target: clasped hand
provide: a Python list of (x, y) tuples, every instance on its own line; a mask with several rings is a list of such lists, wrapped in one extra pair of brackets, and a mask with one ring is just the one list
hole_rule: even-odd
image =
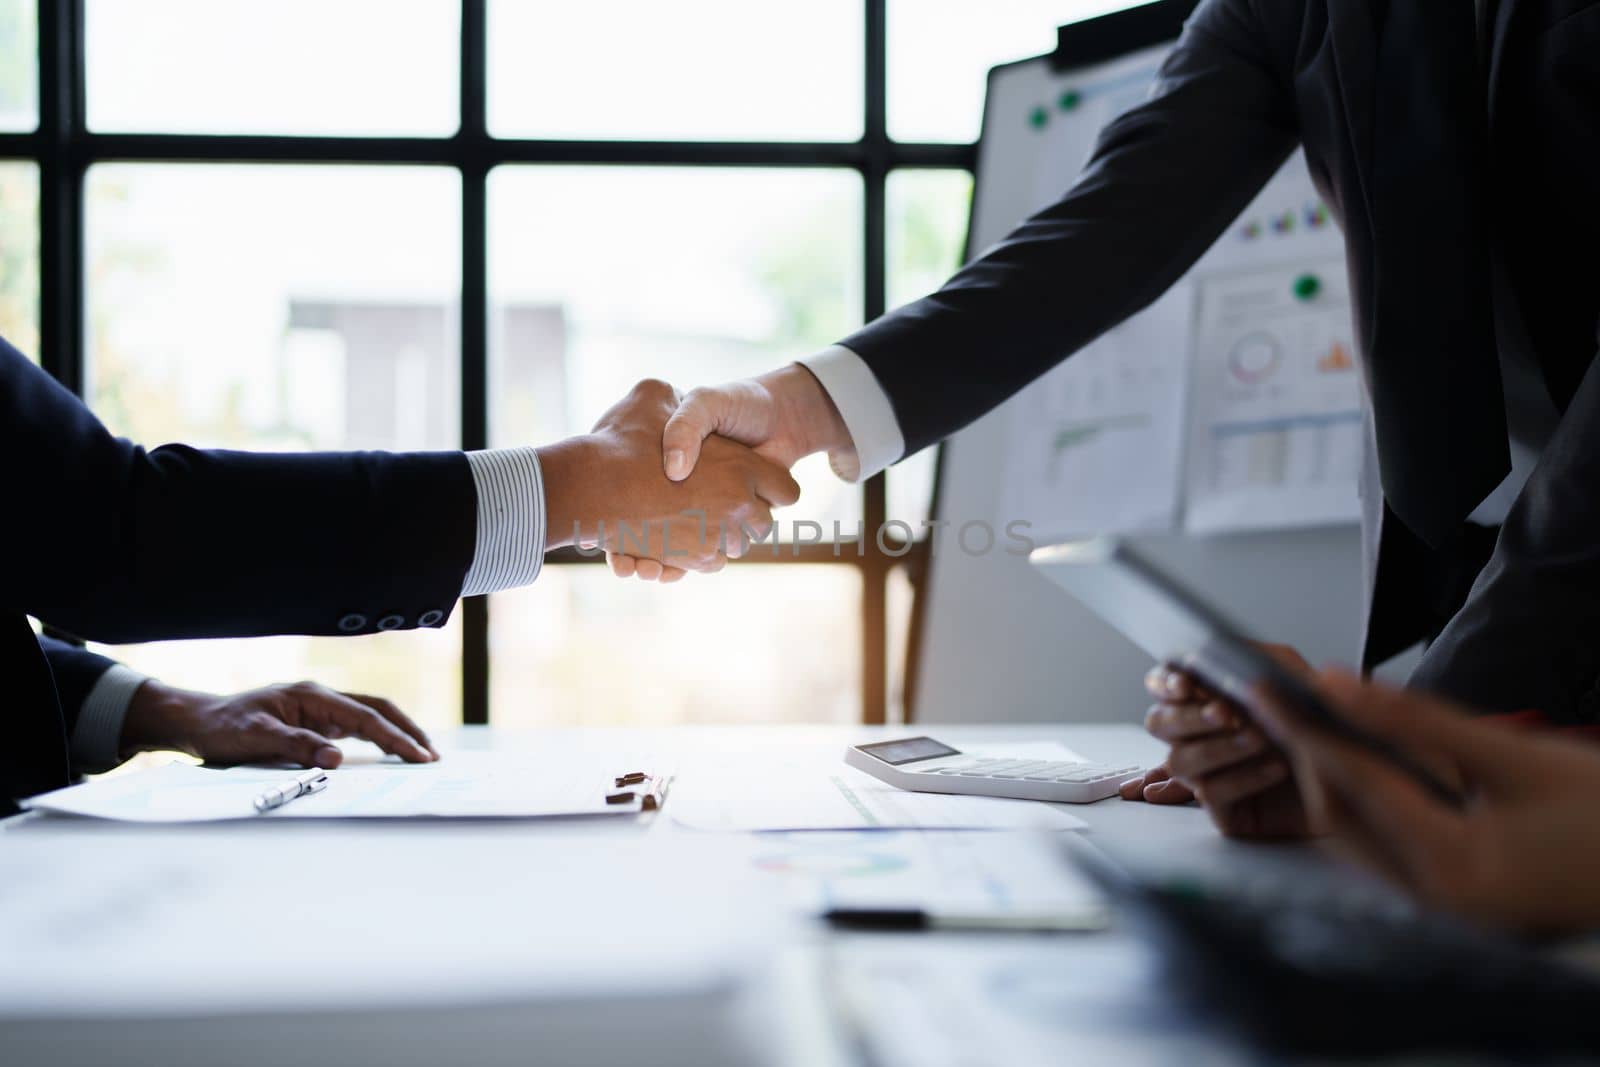
[[(760, 376), (694, 390), (674, 401), (668, 418), (662, 423), (655, 448), (659, 467), (670, 482), (692, 491), (696, 485), (736, 458), (746, 464), (752, 456), (767, 464), (766, 485), (774, 481), (773, 472), (785, 472), (801, 459), (816, 452), (827, 452), (836, 474), (851, 481), (859, 475), (859, 463), (849, 431), (832, 400), (811, 372), (796, 363)], [(630, 545), (607, 543), (608, 557), (617, 576), (669, 581), (682, 577), (682, 566), (644, 557)], [(771, 505), (792, 504), (799, 494), (791, 479), (784, 486), (794, 491), (782, 500), (761, 493)], [(691, 569), (707, 570), (719, 568), (723, 560), (713, 555), (706, 566), (689, 565)], [(729, 558), (748, 549), (744, 540), (736, 540)], [(765, 536), (771, 526), (753, 529), (756, 537)], [(729, 453), (735, 442), (744, 447)]]
[(679, 580), (686, 571), (713, 572), (744, 553), (750, 541), (770, 534), (773, 508), (796, 503), (800, 489), (786, 469), (748, 447), (717, 435), (705, 438), (691, 474), (677, 481), (668, 477), (663, 467), (662, 440), (669, 420), (678, 410), (682, 397), (667, 383), (646, 379), (601, 417), (591, 432), (539, 450), (547, 498), (547, 547), (570, 545), (607, 550), (617, 575), (667, 581)]

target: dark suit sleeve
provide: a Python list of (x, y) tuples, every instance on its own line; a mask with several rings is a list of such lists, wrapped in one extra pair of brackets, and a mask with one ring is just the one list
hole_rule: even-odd
[(1484, 709), (1507, 711), (1538, 708), (1560, 724), (1600, 723), (1600, 462), (1600, 360), (1593, 361), (1530, 478), (1508, 514), (1488, 564), (1479, 575), (1464, 604), (1427, 651), (1412, 676), (1411, 683)]
[(1083, 174), (1062, 199), (1035, 215), (953, 277), (936, 293), (906, 306), (841, 341), (871, 368), (894, 408), (908, 455), (938, 441), (994, 407), (1087, 343), (1149, 304), (1184, 274), (1292, 152), (1297, 131), (1286, 63), (1271, 63), (1266, 35), (1249, 0), (1206, 0), (1196, 11), (1164, 65), (1153, 98), (1107, 125)]
[(64, 721), (66, 735), (70, 737), (76, 727), (79, 714), (89, 694), (99, 680), (114, 664), (113, 660), (65, 642), (41, 635), (39, 644), (52, 673)]
[(169, 638), (374, 632), (383, 618), (394, 628), (442, 624), (458, 596), (474, 551), (477, 498), (469, 465), (463, 453), (336, 453), (281, 455), (202, 450), (175, 444), (150, 450), (112, 436), (78, 400), (4, 342), (0, 341), (0, 480), (8, 503), (0, 530), (6, 561), (0, 603), (87, 638), (115, 643)]

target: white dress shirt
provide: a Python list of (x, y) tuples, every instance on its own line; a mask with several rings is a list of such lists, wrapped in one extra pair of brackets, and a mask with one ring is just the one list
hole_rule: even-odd
[[(482, 595), (532, 583), (540, 574), (546, 545), (545, 501), (541, 470), (536, 451), (532, 446), (465, 453), (476, 487), (477, 505), (474, 557), (462, 583), (461, 597)], [(106, 769), (119, 762), (121, 729), (133, 696), (149, 677), (124, 665), (114, 664), (95, 682), (80, 709), (70, 742), (74, 763), (88, 769)]]
[(889, 398), (870, 369), (856, 353), (841, 345), (835, 345), (799, 362), (818, 379), (839, 412), (855, 446), (855, 454), (830, 455), (830, 464), (841, 480), (858, 482), (878, 473), (903, 458), (905, 448), (903, 435)]

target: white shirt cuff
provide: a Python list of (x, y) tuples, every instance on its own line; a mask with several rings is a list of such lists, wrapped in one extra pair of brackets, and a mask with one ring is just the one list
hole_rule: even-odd
[(546, 543), (545, 501), (540, 464), (533, 446), (466, 453), (477, 491), (477, 525), (474, 558), (463, 583), (462, 596), (482, 595), (532, 583), (541, 571)]
[(855, 446), (853, 453), (841, 452), (829, 453), (830, 464), (837, 475), (846, 481), (857, 482), (880, 472), (904, 456), (904, 439), (889, 398), (870, 369), (856, 353), (839, 344), (799, 361), (815, 376), (829, 395), (840, 414)]
[(146, 675), (120, 664), (112, 664), (98, 679), (83, 702), (70, 741), (70, 751), (75, 768), (91, 771), (107, 770), (121, 762), (121, 736), (124, 722), (134, 694), (148, 679)]

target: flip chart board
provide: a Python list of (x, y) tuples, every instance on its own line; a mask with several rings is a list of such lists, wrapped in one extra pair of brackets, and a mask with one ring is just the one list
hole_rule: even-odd
[[(942, 446), (935, 516), (955, 529), (977, 520), (1001, 530), (1020, 520), (1034, 543), (1107, 532), (1131, 533), (1155, 559), (1268, 638), (1298, 645), (1314, 660), (1353, 660), (1358, 640), (1360, 601), (1357, 481), (1364, 430), (1340, 237), (1297, 152), (1188, 274), (1153, 305), (1092, 344)], [(909, 711), (919, 722), (997, 720), (1126, 721), (1142, 712), (1143, 655), (1030, 570), (1022, 553), (963, 551), (961, 539), (946, 535), (933, 553), (919, 601)], [(1167, 2), (1062, 28), (1063, 53), (996, 67), (990, 75), (968, 247), (976, 255), (1071, 185), (1105, 123), (1145, 98), (1189, 4)], [(1093, 56), (1071, 47), (1075, 34), (1092, 43)]]

